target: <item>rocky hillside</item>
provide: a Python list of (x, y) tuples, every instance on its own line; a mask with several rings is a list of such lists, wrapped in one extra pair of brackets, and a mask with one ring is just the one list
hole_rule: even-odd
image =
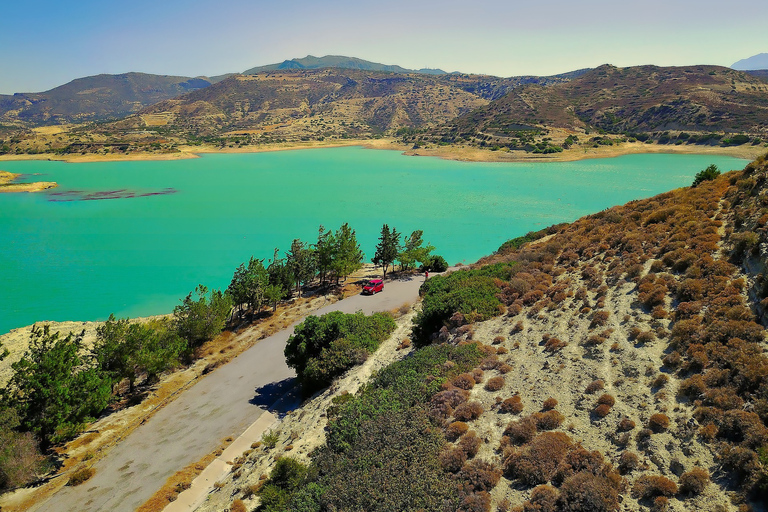
[(150, 124), (159, 119), (165, 119), (167, 126), (205, 136), (237, 133), (290, 140), (320, 140), (331, 137), (365, 137), (387, 133), (392, 134), (401, 129), (418, 129), (441, 124), (478, 107), (520, 85), (527, 83), (551, 84), (566, 81), (569, 77), (524, 77), (502, 78), (479, 75), (432, 75), (334, 68), (317, 69), (293, 69), (264, 71), (253, 74), (233, 76), (211, 87), (180, 98), (159, 103), (142, 111), (137, 126), (142, 126), (140, 120)]
[(77, 123), (123, 117), (134, 113), (151, 104), (209, 86), (211, 82), (206, 79), (138, 73), (127, 73), (118, 75), (109, 75), (105, 74), (77, 79), (48, 91), (39, 93), (19, 93), (12, 95), (0, 95), (0, 122), (13, 123), (21, 123), (27, 125), (43, 125), (69, 123)]
[(395, 510), (402, 502), (426, 510), (518, 511), (685, 510), (743, 511), (764, 509), (768, 486), (768, 363), (765, 330), (751, 307), (765, 295), (749, 296), (750, 289), (762, 290), (762, 273), (751, 281), (738, 266), (749, 258), (764, 260), (766, 170), (764, 157), (741, 171), (592, 215), (572, 223), (515, 240), (471, 268), (432, 278), (425, 286), (410, 338), (402, 329), (384, 346), (385, 359), (403, 359), (375, 373), (368, 385), (360, 387), (358, 368), (285, 419), (280, 428), (237, 460), (229, 477), (220, 483), (200, 510), (262, 510)]
[(503, 145), (518, 136), (520, 131), (559, 128), (583, 132), (602, 130), (609, 133), (639, 133), (679, 131), (765, 134), (768, 130), (768, 85), (758, 77), (728, 68), (713, 66), (670, 67), (642, 66), (623, 68), (605, 65), (589, 71), (571, 81), (546, 88), (531, 85), (515, 89), (504, 96), (435, 130), (434, 134), (449, 142), (457, 139), (493, 138), (495, 143)]

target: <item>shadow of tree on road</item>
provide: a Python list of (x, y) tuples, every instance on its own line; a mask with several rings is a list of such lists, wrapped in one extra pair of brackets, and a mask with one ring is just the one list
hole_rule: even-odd
[(256, 388), (254, 397), (249, 400), (250, 404), (258, 406), (271, 412), (279, 417), (283, 417), (288, 412), (299, 406), (301, 402), (301, 389), (295, 376), (278, 381), (270, 383), (260, 387)]

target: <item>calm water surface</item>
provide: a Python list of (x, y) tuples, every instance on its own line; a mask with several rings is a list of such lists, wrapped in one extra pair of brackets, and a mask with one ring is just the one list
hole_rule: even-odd
[(347, 221), (356, 231), (367, 260), (373, 256), (381, 224), (386, 223), (404, 233), (423, 228), (425, 236), (450, 263), (471, 262), (494, 251), (505, 240), (558, 222), (569, 221), (611, 206), (690, 184), (695, 173), (714, 162), (721, 170), (742, 169), (747, 161), (726, 157), (690, 155), (639, 155), (566, 163), (469, 163), (403, 156), (393, 151), (340, 148), (252, 154), (217, 154), (191, 160), (140, 162), (68, 163), (40, 161), (0, 162), (0, 170), (29, 174), (24, 180), (57, 181), (60, 186), (51, 193), (0, 194), (0, 333), (42, 320), (97, 320), (111, 314), (135, 316), (170, 312), (181, 298), (200, 282), (210, 287), (226, 287), (236, 266), (250, 257), (271, 258), (276, 247), (287, 251), (294, 237), (315, 242), (319, 224), (335, 229)]

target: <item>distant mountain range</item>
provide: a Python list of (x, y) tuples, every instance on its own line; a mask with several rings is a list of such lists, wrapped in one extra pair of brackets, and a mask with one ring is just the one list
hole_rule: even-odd
[(768, 53), (761, 53), (745, 59), (743, 59), (738, 61), (731, 66), (731, 68), (744, 71), (753, 70), (768, 70)]
[(243, 74), (254, 74), (265, 71), (283, 70), (290, 69), (310, 69), (331, 68), (350, 69), (399, 73), (414, 73), (434, 75), (442, 75), (447, 73), (444, 70), (424, 68), (418, 70), (408, 69), (395, 65), (386, 65), (352, 57), (330, 55), (322, 57), (317, 57), (310, 55), (306, 57), (286, 60), (281, 63), (255, 67), (244, 71)]
[(0, 122), (40, 125), (83, 122), (125, 117), (136, 112), (149, 105), (199, 89), (210, 86), (212, 81), (206, 78), (196, 78), (138, 73), (128, 73), (116, 75), (104, 74), (76, 79), (66, 84), (41, 93), (18, 93), (11, 95), (0, 95)]

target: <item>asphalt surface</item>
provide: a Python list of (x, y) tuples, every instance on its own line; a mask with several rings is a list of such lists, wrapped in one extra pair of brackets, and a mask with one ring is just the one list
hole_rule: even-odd
[[(147, 501), (171, 475), (215, 450), (225, 437), (238, 437), (266, 410), (293, 387), (295, 374), (285, 363), (283, 351), (288, 338), (293, 332), (294, 325), (262, 340), (233, 360), (200, 380), (138, 428), (94, 465), (95, 474), (88, 482), (76, 487), (65, 487), (45, 502), (33, 507), (33, 511), (131, 512)], [(396, 281), (387, 281), (383, 292), (372, 296), (355, 295), (311, 313), (318, 316), (333, 311), (351, 313), (361, 310), (367, 314), (394, 309), (406, 302), (415, 302), (424, 277), (417, 275)]]

